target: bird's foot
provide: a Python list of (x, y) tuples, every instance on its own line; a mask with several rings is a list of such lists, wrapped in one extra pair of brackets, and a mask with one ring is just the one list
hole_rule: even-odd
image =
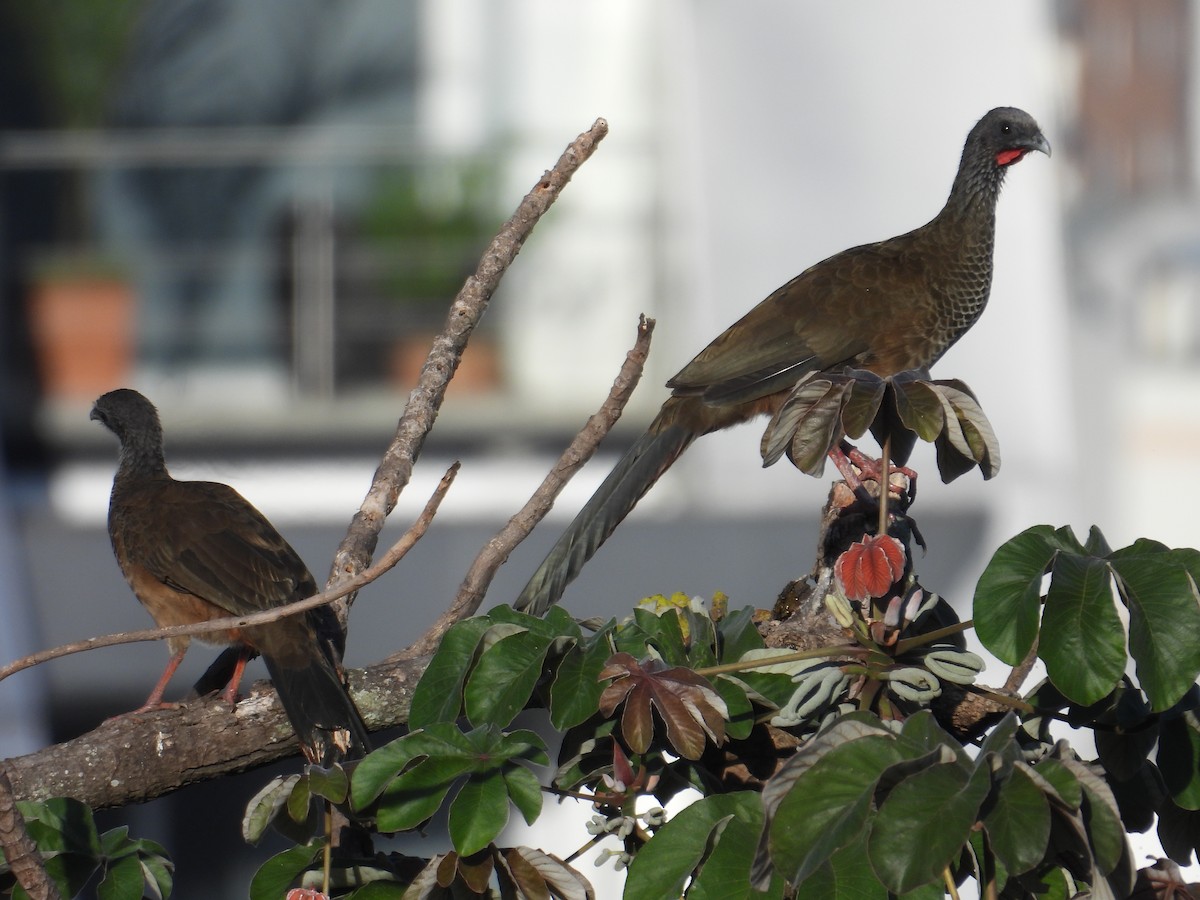
[[(831, 456), (843, 476), (852, 487), (856, 485), (845, 475), (848, 469), (859, 486), (863, 480), (871, 480), (882, 485), (884, 481), (884, 460), (868, 457), (855, 447), (844, 440), (838, 451), (845, 465), (845, 469), (839, 464), (836, 456), (831, 451)], [(908, 507), (915, 501), (917, 480), (917, 472), (909, 467), (889, 463), (887, 467), (887, 482), (889, 493)], [(896, 480), (895, 476), (903, 476)], [(852, 466), (857, 468), (857, 473)]]

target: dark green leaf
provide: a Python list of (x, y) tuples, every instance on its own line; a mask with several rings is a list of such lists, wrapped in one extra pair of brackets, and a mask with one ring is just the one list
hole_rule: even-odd
[(473, 663), (475, 652), (483, 635), (492, 624), (487, 617), (474, 617), (457, 622), (443, 637), (437, 651), (422, 676), (414, 692), (409, 718), (409, 726), (415, 730), (440, 722), (453, 722), (459, 715), (462, 704), (462, 688)]
[(749, 884), (750, 867), (762, 820), (762, 808), (759, 794), (752, 792), (709, 795), (690, 805), (670, 819), (641, 850), (630, 866), (623, 900), (659, 900), (680, 895), (687, 879), (695, 877), (688, 896), (692, 900), (726, 900), (781, 897), (782, 879), (775, 877), (767, 894), (754, 894)]
[(741, 740), (749, 736), (753, 729), (755, 722), (753, 707), (744, 689), (735, 682), (721, 677), (717, 677), (712, 680), (712, 685), (725, 703), (728, 714), (726, 733), (730, 739)]
[(463, 856), (468, 856), (486, 848), (507, 823), (509, 814), (508, 797), (503, 777), (497, 770), (473, 776), (467, 780), (451, 803), (448, 824), (450, 836), (456, 850)]
[(528, 702), (541, 675), (547, 652), (552, 642), (550, 638), (526, 630), (503, 638), (483, 652), (475, 668), (468, 679), (464, 693), (464, 706), (469, 721), (476, 726), (487, 724), (503, 727), (509, 724)]
[(440, 807), (455, 780), (472, 770), (474, 762), (463, 756), (426, 758), (395, 778), (385, 789), (378, 801), (377, 823), (380, 832), (393, 833), (414, 829), (433, 815)]
[(866, 857), (865, 835), (852, 844), (835, 853), (810, 875), (799, 887), (798, 897), (831, 898), (838, 900), (889, 900), (894, 896), (878, 881), (869, 865), (864, 864)]
[(110, 860), (136, 852), (128, 838), (129, 832), (128, 826), (119, 826), (100, 835), (100, 855)]
[(979, 767), (969, 774), (957, 763), (932, 767), (909, 777), (891, 792), (875, 818), (868, 841), (868, 855), (878, 877), (889, 889), (899, 893), (910, 891), (936, 880), (957, 857), (968, 840), (983, 800), (990, 788), (990, 776), (986, 767)]
[(1026, 530), (1004, 544), (996, 551), (981, 577), (975, 591), (973, 612), (976, 631), (984, 646), (1009, 665), (1016, 665), (1026, 656), (1038, 634), (1038, 626), (1042, 578), (1059, 550), (1053, 540), (1054, 531), (1048, 526), (1040, 525)]
[(1200, 609), (1193, 581), (1182, 561), (1183, 557), (1174, 551), (1138, 553), (1131, 547), (1114, 555), (1112, 566), (1119, 579), (1120, 594), (1129, 609), (1129, 652), (1135, 661), (1137, 676), (1155, 711), (1161, 711), (1170, 707), (1194, 684), (1200, 671)]
[(1189, 710), (1181, 715), (1164, 720), (1161, 724), (1161, 733), (1157, 761), (1166, 787), (1176, 805), (1187, 810), (1200, 810), (1200, 723), (1194, 710)]
[(1053, 803), (1070, 811), (1078, 810), (1082, 802), (1083, 790), (1074, 774), (1057, 759), (1048, 757), (1039, 761), (1036, 765), (1027, 771), (1034, 779), (1035, 783), (1042, 781), (1039, 785)]
[(1158, 812), (1159, 817), (1157, 834), (1164, 850), (1171, 859), (1183, 866), (1191, 865), (1193, 853), (1200, 854), (1200, 811), (1182, 809), (1169, 801)]
[(1050, 679), (1071, 700), (1084, 705), (1094, 703), (1109, 694), (1120, 680), (1126, 663), (1124, 631), (1115, 606), (1108, 563), (1103, 560), (1063, 553), (1055, 559), (1043, 617), (1039, 654), (1045, 662)]
[(136, 856), (127, 856), (108, 866), (105, 876), (97, 888), (98, 900), (142, 900), (144, 881), (141, 866)]
[(1073, 759), (1063, 759), (1062, 764), (1075, 775), (1083, 790), (1082, 812), (1097, 869), (1104, 875), (1110, 875), (1116, 868), (1126, 850), (1126, 836), (1116, 801), (1106, 783), (1085, 764)]
[[(640, 608), (634, 610), (634, 621), (646, 636), (646, 642), (654, 647), (664, 662), (677, 666), (690, 664), (679, 617), (674, 609), (668, 609), (661, 615), (649, 610)], [(644, 648), (641, 653), (635, 655), (640, 658), (646, 655)]]
[(578, 644), (566, 652), (558, 666), (550, 692), (550, 714), (552, 726), (561, 731), (579, 725), (595, 713), (604, 685), (598, 679), (599, 674), (612, 651), (608, 638), (608, 628), (583, 643)]
[(26, 821), (27, 827), (43, 852), (64, 850), (94, 856), (100, 855), (99, 837), (91, 809), (85, 804), (72, 798), (59, 797), (36, 803), (20, 801), (17, 805)]
[(508, 795), (521, 813), (527, 824), (532, 824), (540, 813), (542, 805), (542, 792), (540, 782), (527, 768), (515, 765), (504, 768), (503, 775)]
[(311, 793), (337, 804), (344, 802), (348, 794), (349, 780), (345, 770), (338, 764), (328, 768), (317, 765), (310, 765), (305, 768)]
[(285, 895), (292, 884), (309, 866), (321, 851), (323, 845), (320, 840), (315, 840), (309, 844), (292, 847), (273, 857), (264, 864), (253, 877), (250, 888), (250, 900), (278, 900)]
[(1013, 874), (1020, 874), (1030, 870), (1040, 862), (1046, 852), (1051, 823), (1049, 807), (1046, 796), (1032, 777), (1024, 763), (1017, 763), (1012, 769), (1008, 778), (994, 795), (994, 800), (983, 820), (991, 848), (1007, 870)]
[(801, 766), (809, 764), (774, 811), (770, 826), (770, 854), (776, 868), (791, 882), (802, 882), (837, 851), (854, 840), (868, 819), (875, 785), (885, 769), (902, 759), (896, 740), (890, 736), (868, 735), (827, 749), (814, 740), (791, 759)]
[(917, 434), (923, 441), (933, 442), (944, 429), (945, 417), (943, 406), (933, 387), (927, 381), (911, 381), (902, 383), (893, 381), (897, 410), (902, 423)]
[(717, 625), (720, 646), (719, 661), (723, 663), (736, 662), (748, 651), (762, 649), (766, 647), (754, 621), (755, 612), (754, 607), (746, 606), (725, 616)]

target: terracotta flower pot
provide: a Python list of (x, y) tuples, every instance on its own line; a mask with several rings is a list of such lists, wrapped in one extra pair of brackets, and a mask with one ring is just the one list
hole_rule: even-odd
[(49, 397), (89, 400), (127, 381), (132, 365), (134, 350), (134, 300), (132, 288), (120, 279), (95, 276), (47, 279), (35, 285), (29, 298), (30, 325), (44, 387)]

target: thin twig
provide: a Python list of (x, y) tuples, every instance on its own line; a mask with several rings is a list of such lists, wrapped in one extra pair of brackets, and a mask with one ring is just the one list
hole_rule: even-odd
[[(577, 137), (530, 191), (484, 252), (474, 275), (468, 278), (451, 306), (444, 330), (435, 340), (389, 446), (382, 459), (367, 494), (334, 557), (327, 588), (340, 587), (369, 566), (384, 522), (395, 506), (401, 491), (408, 483), (426, 437), (433, 426), (445, 394), (472, 331), (481, 318), (502, 277), (515, 258), (529, 234), (609, 130), (606, 120), (598, 118), (590, 129)], [(352, 588), (336, 608), (343, 623), (355, 596)]]
[(293, 603), (245, 616), (215, 619), (200, 623), (124, 632), (85, 639), (35, 653), (0, 667), (0, 681), (20, 671), (48, 661), (76, 653), (122, 644), (165, 639), (177, 636), (189, 636), (268, 623), (328, 604), (374, 581), (395, 566), (424, 535), (460, 467), (457, 461), (448, 469), (423, 510), (413, 524), (377, 563), (339, 587)]
[(483, 547), (473, 562), (461, 585), (453, 603), (418, 641), (397, 655), (398, 660), (433, 653), (447, 630), (456, 622), (473, 614), (477, 611), (496, 572), (513, 550), (545, 516), (568, 481), (591, 458), (599, 444), (619, 419), (642, 374), (656, 321), (641, 315), (639, 321), (635, 345), (629, 350), (607, 398), (599, 410), (592, 415), (524, 506)]

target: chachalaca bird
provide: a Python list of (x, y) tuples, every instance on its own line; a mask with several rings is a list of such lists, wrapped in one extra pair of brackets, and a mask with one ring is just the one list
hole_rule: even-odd
[(948, 200), (935, 218), (917, 229), (894, 238), (845, 250), (812, 266), (775, 291), (714, 340), (666, 384), (672, 392), (645, 433), (631, 447), (553, 547), (513, 605), (536, 616), (545, 612), (657, 479), (697, 437), (738, 424), (760, 414), (774, 414), (800, 379), (810, 372), (855, 367), (884, 377), (932, 365), (972, 326), (985, 308), (991, 285), (996, 201), (1007, 169), (1032, 150), (1050, 154), (1050, 146), (1033, 117), (1018, 108), (994, 108), (969, 132)]
[[(314, 579), (296, 552), (257, 509), (227, 484), (174, 480), (165, 466), (162, 428), (155, 407), (137, 391), (122, 388), (100, 396), (90, 414), (118, 436), (121, 448), (110, 501), (108, 528), (118, 564), (134, 593), (160, 627), (238, 616), (282, 606), (318, 593)], [(206, 634), (199, 639), (210, 643), (231, 645), (241, 651), (223, 696), (234, 703), (246, 660), (261, 653), (307, 760), (324, 764), (341, 757), (362, 755), (368, 748), (367, 729), (348, 692), (341, 669), (342, 632), (331, 609), (323, 607), (266, 624)], [(185, 655), (190, 637), (169, 638), (171, 660), (140, 711), (162, 707), (164, 689)]]

